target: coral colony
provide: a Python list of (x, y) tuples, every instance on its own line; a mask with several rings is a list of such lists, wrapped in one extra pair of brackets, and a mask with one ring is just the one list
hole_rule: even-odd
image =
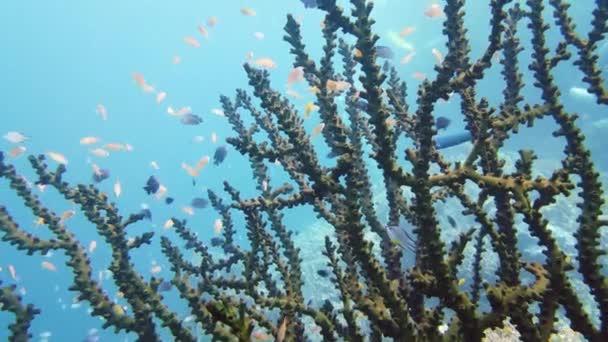
[[(303, 126), (302, 113), (270, 85), (269, 72), (247, 63), (244, 67), (253, 93), (238, 89), (235, 97), (221, 96), (223, 112), (236, 133), (227, 143), (250, 161), (260, 195), (244, 199), (238, 190), (224, 181), (225, 197), (208, 190), (209, 205), (222, 215), (216, 223), (223, 235), (213, 243), (223, 249), (225, 256), (218, 259), (182, 220), (174, 217), (169, 224), (202, 260), (195, 264), (183, 255), (184, 249), (164, 236), (159, 240), (174, 277), (144, 279), (129, 260), (132, 251), (158, 242), (151, 232), (127, 239), (129, 226), (145, 218), (144, 212), (122, 217), (117, 207), (93, 185), (71, 185), (63, 181), (65, 163), (50, 171), (44, 156), (28, 157), (38, 176), (36, 183), (55, 188), (66, 200), (76, 204), (113, 250), (110, 270), (130, 309), (126, 311), (110, 300), (92, 274), (88, 252), (76, 239), (60, 216), (45, 207), (7, 159), (0, 159), (0, 176), (55, 236), (48, 240), (26, 233), (4, 207), (0, 207), (1, 240), (30, 255), (52, 251), (65, 253), (74, 278), (70, 290), (92, 307), (91, 315), (105, 318), (103, 327), (135, 334), (142, 341), (159, 341), (158, 329), (167, 329), (177, 341), (194, 341), (193, 321), (216, 340), (229, 341), (273, 338), (278, 341), (302, 341), (314, 334), (326, 341), (379, 341), (382, 336), (400, 341), (479, 341), (506, 334), (524, 341), (545, 341), (561, 333), (558, 320), (590, 341), (608, 341), (608, 282), (600, 260), (606, 247), (600, 245), (600, 230), (608, 225), (602, 214), (603, 190), (575, 114), (566, 112), (560, 101), (562, 94), (553, 78), (555, 67), (572, 60), (588, 90), (600, 105), (608, 105), (608, 93), (598, 65), (597, 49), (607, 31), (608, 1), (600, 0), (588, 8), (592, 17), (590, 32), (583, 36), (576, 33), (566, 0), (491, 1), (488, 10), (490, 29), (485, 49), (478, 59), (472, 59), (464, 19), (464, 0), (447, 0), (442, 4), (443, 32), (447, 37), (447, 53), (434, 78), (424, 80), (417, 90), (416, 109), (411, 111), (406, 100), (406, 86), (392, 66), (381, 67), (370, 1), (351, 0), (349, 8), (338, 7), (335, 0), (317, 0), (317, 10), (325, 12), (323, 57), (315, 62), (307, 54), (296, 19), (288, 15), (284, 38), (291, 46), (294, 68), (301, 68), (310, 87), (314, 87), (318, 114), (324, 124), (318, 135), (329, 145), (332, 166), (323, 166)], [(284, 213), (297, 206), (309, 206), (333, 228), (322, 252), (327, 264), (319, 273), (339, 292), (339, 301), (316, 302), (304, 296), (301, 252), (283, 221)], [(506, 141), (538, 119), (554, 120), (560, 126), (553, 136), (566, 142), (562, 162), (548, 177), (533, 176), (536, 156), (533, 150), (521, 150), (512, 172), (498, 154)], [(461, 100), (461, 114), (473, 146), (465, 160), (450, 164), (436, 147), (435, 104), (452, 96)], [(574, 253), (566, 254), (558, 244), (543, 210), (561, 198), (578, 197)], [(15, 315), (9, 326), (13, 340), (27, 340), (29, 324), (45, 311), (23, 302), (13, 286), (0, 287), (1, 309)], [(450, 216), (449, 226), (437, 211), (445, 200), (459, 201), (473, 225), (452, 242), (443, 241), (440, 232), (460, 223)], [(476, 95), (476, 87), (492, 64), (499, 63), (504, 82), (502, 103), (494, 104)], [(371, 167), (379, 168), (388, 206), (386, 218), (377, 212), (372, 199)], [(518, 230), (528, 231), (545, 255), (539, 260), (529, 261), (518, 247)], [(177, 291), (191, 311), (187, 321), (163, 302), (163, 291)], [(525, 71), (542, 94), (540, 103), (526, 103), (522, 94)], [(267, 169), (269, 163), (280, 163), (294, 183), (274, 185)], [(531, 35), (532, 62), (523, 68), (518, 61), (522, 32)], [(550, 49), (544, 39), (550, 24), (544, 14), (551, 13), (561, 34), (556, 50)], [(499, 256), (495, 273), (488, 279), (483, 260), (491, 252)], [(591, 304), (584, 302), (572, 280), (573, 270), (587, 287)], [(235, 231), (245, 231), (250, 244), (246, 247), (234, 244)], [(343, 92), (347, 116), (339, 115), (335, 98)], [(396, 146), (401, 137), (411, 140), (402, 158)], [(234, 214), (244, 215), (246, 225), (239, 228), (232, 223)], [(467, 248), (473, 260), (469, 269), (462, 269)], [(407, 225), (413, 227), (407, 235), (390, 233)], [(253, 134), (264, 131), (269, 141), (257, 142)], [(360, 89), (339, 86), (360, 81)], [(246, 126), (243, 114), (251, 115), (253, 123)], [(334, 64), (336, 54), (341, 58), (340, 68)], [(593, 318), (588, 307), (597, 308)], [(364, 111), (357, 102), (365, 100)]]

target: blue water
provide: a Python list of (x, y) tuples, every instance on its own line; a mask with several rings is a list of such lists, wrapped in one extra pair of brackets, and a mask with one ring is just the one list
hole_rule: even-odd
[[(248, 161), (230, 147), (226, 160), (221, 166), (207, 165), (193, 186), (192, 179), (180, 166), (183, 161), (193, 166), (204, 155), (211, 156), (227, 137), (234, 136), (226, 119), (212, 114), (211, 109), (220, 108), (219, 97), (222, 93), (232, 98), (237, 88), (249, 89), (243, 66), (247, 52), (254, 52), (254, 58), (271, 57), (279, 66), (270, 73), (275, 90), (286, 90), (286, 77), (292, 67), (288, 44), (282, 41), (287, 13), (303, 18), (302, 32), (309, 52), (315, 59), (321, 55), (322, 42), (319, 27), (323, 12), (305, 8), (298, 0), (178, 1), (41, 1), (24, 0), (4, 2), (0, 11), (0, 105), (0, 134), (16, 130), (28, 136), (25, 154), (10, 161), (29, 180), (35, 179), (25, 155), (58, 151), (69, 159), (66, 179), (73, 184), (91, 182), (91, 162), (111, 171), (111, 177), (99, 185), (102, 190), (112, 195), (112, 186), (119, 179), (124, 193), (118, 198), (111, 195), (124, 216), (141, 209), (142, 202), (150, 206), (154, 218), (130, 228), (131, 236), (151, 230), (157, 232), (153, 246), (135, 252), (134, 260), (142, 274), (148, 276), (153, 262), (162, 265), (161, 275), (169, 277), (168, 265), (158, 246), (158, 236), (168, 236), (179, 242), (174, 233), (163, 231), (162, 226), (170, 216), (187, 218), (190, 226), (207, 242), (213, 235), (213, 222), (219, 216), (210, 208), (199, 210), (190, 218), (180, 210), (195, 197), (206, 196), (207, 188), (222, 194), (222, 181), (227, 180), (246, 197), (257, 195)], [(24, 293), (24, 301), (42, 309), (42, 314), (34, 320), (31, 331), (36, 340), (41, 332), (52, 331), (51, 341), (81, 341), (92, 327), (101, 330), (100, 318), (87, 316), (87, 303), (71, 308), (74, 293), (67, 291), (72, 278), (62, 254), (29, 257), (3, 242), (0, 248), (0, 281), (16, 284)], [(390, 46), (396, 54), (394, 62), (402, 78), (408, 82), (410, 106), (415, 109), (416, 87), (421, 81), (411, 77), (412, 72), (423, 72), (432, 78), (435, 61), (430, 48), (446, 52), (441, 20), (431, 20), (422, 14), (430, 1), (379, 0), (372, 16), (378, 21), (374, 27), (381, 38), (379, 44)], [(571, 86), (584, 86), (581, 79), (572, 78), (573, 66), (566, 62), (556, 77), (567, 109), (581, 113), (580, 125), (589, 138), (588, 143), (599, 171), (606, 171), (608, 158), (599, 138), (604, 133), (592, 123), (606, 118), (605, 110), (588, 101), (568, 95)], [(559, 160), (564, 144), (546, 133), (556, 127), (550, 119), (544, 119), (506, 144), (509, 151), (534, 147), (542, 157)], [(67, 224), (85, 247), (94, 239), (99, 246), (92, 254), (93, 273), (106, 269), (111, 256), (109, 249), (79, 211)], [(474, 58), (478, 57), (487, 44), (488, 26), (487, 1), (469, 1), (467, 12), (483, 14), (466, 16)], [(2, 180), (0, 184), (0, 204), (8, 207), (15, 220), (24, 228), (42, 237), (50, 236), (44, 227), (34, 228), (34, 217)], [(132, 144), (134, 151), (110, 151), (109, 158), (100, 158), (88, 153), (92, 146), (81, 146), (78, 141), (85, 136), (101, 137), (103, 143), (116, 142)], [(399, 32), (404, 26), (414, 26), (417, 30), (405, 39), (415, 47), (417, 54), (409, 65), (401, 65), (398, 60), (409, 52), (390, 43), (389, 31)], [(146, 195), (141, 188), (150, 175), (156, 175), (177, 201), (169, 206)], [(500, 100), (502, 85), (498, 68), (494, 66), (480, 86), (479, 95), (487, 96), (494, 103)], [(185, 126), (166, 112), (168, 105), (178, 108), (188, 106), (205, 120), (200, 126)], [(286, 216), (285, 224), (295, 231), (303, 231), (317, 220), (310, 209), (303, 209)], [(445, 115), (453, 120), (446, 133), (459, 133), (463, 128), (458, 101), (438, 106), (436, 115)], [(588, 31), (590, 0), (578, 0), (571, 11), (580, 32)], [(38, 194), (46, 205), (60, 214), (73, 207), (50, 189)], [(141, 73), (148, 83), (169, 96), (158, 105), (153, 94), (143, 92), (132, 79), (132, 73)], [(300, 113), (313, 98), (303, 82), (293, 88), (304, 97), (292, 101)], [(189, 315), (174, 291), (166, 295), (167, 303), (184, 317)], [(134, 340), (135, 336), (105, 330), (98, 332), (102, 340)], [(6, 322), (12, 322), (12, 316), (0, 311), (0, 341), (7, 338)], [(529, 82), (524, 93), (528, 101), (538, 101), (539, 93)], [(187, 36), (195, 37), (202, 43), (200, 48), (189, 47), (182, 39)], [(58, 266), (57, 273), (41, 269), (40, 264), (44, 259)], [(272, 181), (287, 180), (278, 167), (271, 168)], [(304, 123), (309, 133), (319, 122), (317, 113)], [(104, 122), (95, 110), (99, 103), (107, 108), (108, 120)], [(102, 285), (113, 299), (117, 290), (108, 279)], [(241, 7), (252, 7), (258, 15), (251, 18), (240, 13)], [(7, 271), (9, 263), (16, 268), (20, 281), (13, 281)], [(208, 38), (203, 38), (196, 29), (202, 23), (210, 33)], [(2, 138), (0, 150), (7, 152), (13, 145)], [(209, 28), (206, 22), (212, 15), (218, 18), (217, 26)], [(548, 39), (549, 44), (557, 43), (557, 32), (553, 28)], [(237, 241), (246, 244), (245, 232), (239, 228)], [(529, 50), (520, 55), (523, 63), (530, 61)], [(205, 138), (199, 145), (191, 140), (199, 134)], [(254, 39), (254, 32), (264, 32), (264, 40)], [(213, 131), (219, 136), (216, 145), (210, 141)], [(150, 168), (150, 161), (156, 161), (161, 170)], [(531, 80), (527, 68), (523, 67), (525, 81)], [(324, 152), (326, 148), (319, 137), (316, 144)], [(182, 61), (176, 65), (172, 63), (174, 56), (180, 56)], [(243, 220), (236, 217), (236, 227), (242, 227)], [(530, 35), (525, 31), (521, 40), (525, 42)], [(169, 334), (161, 329), (164, 339)]]

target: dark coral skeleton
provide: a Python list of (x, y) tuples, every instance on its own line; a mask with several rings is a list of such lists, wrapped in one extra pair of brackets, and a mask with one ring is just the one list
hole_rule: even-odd
[[(244, 90), (238, 90), (235, 99), (221, 97), (224, 112), (238, 136), (227, 141), (249, 159), (260, 196), (246, 199), (226, 181), (223, 186), (232, 201), (228, 203), (209, 190), (210, 203), (222, 215), (225, 258), (215, 259), (205, 244), (180, 220), (174, 219), (176, 231), (203, 259), (194, 265), (170, 239), (161, 237), (161, 246), (175, 276), (169, 280), (188, 304), (195, 321), (216, 341), (250, 340), (254, 329), (264, 329), (278, 340), (305, 340), (305, 321), (311, 318), (324, 340), (377, 341), (383, 336), (402, 341), (481, 341), (487, 328), (501, 327), (508, 316), (524, 341), (545, 341), (556, 331), (557, 312), (562, 310), (572, 329), (592, 341), (608, 341), (608, 280), (602, 272), (600, 230), (608, 224), (602, 219), (603, 189), (580, 130), (576, 127), (577, 114), (565, 112), (553, 74), (560, 63), (573, 60), (589, 90), (601, 105), (608, 105), (608, 94), (598, 66), (597, 50), (607, 30), (608, 0), (596, 0), (590, 31), (584, 39), (577, 35), (565, 0), (532, 0), (522, 4), (506, 0), (491, 0), (489, 8), (490, 30), (484, 52), (478, 60), (471, 60), (462, 0), (445, 0), (444, 30), (448, 52), (434, 79), (427, 79), (418, 87), (416, 112), (408, 110), (405, 86), (394, 69), (381, 70), (375, 50), (379, 37), (372, 32), (371, 2), (352, 0), (350, 16), (333, 0), (317, 1), (325, 15), (323, 56), (317, 64), (307, 55), (296, 19), (288, 15), (285, 38), (295, 58), (294, 67), (303, 67), (309, 86), (318, 88), (315, 102), (325, 126), (322, 136), (336, 158), (334, 167), (322, 166), (298, 112), (283, 95), (271, 88), (268, 72), (244, 65), (258, 107)], [(67, 200), (76, 203), (112, 248), (111, 271), (131, 310), (128, 314), (116, 310), (92, 275), (89, 256), (58, 216), (41, 204), (12, 165), (0, 161), (0, 175), (32, 211), (45, 222), (55, 239), (41, 239), (23, 231), (4, 206), (0, 208), (1, 239), (30, 254), (63, 251), (75, 279), (70, 289), (93, 308), (92, 315), (105, 318), (104, 328), (135, 333), (141, 341), (161, 340), (156, 329), (165, 328), (179, 341), (195, 341), (194, 332), (164, 303), (158, 287), (164, 279), (144, 280), (129, 260), (130, 252), (152, 242), (153, 232), (129, 241), (125, 235), (129, 225), (143, 219), (143, 214), (133, 214), (124, 219), (109, 198), (92, 185), (71, 186), (62, 180), (64, 165), (50, 172), (42, 156), (29, 158), (39, 182), (55, 188)], [(326, 238), (324, 252), (333, 284), (340, 295), (341, 305), (316, 307), (304, 299), (300, 252), (283, 222), (283, 211), (306, 204), (333, 227), (334, 236)], [(542, 118), (553, 119), (560, 128), (552, 135), (565, 141), (564, 158), (550, 177), (532, 176), (536, 156), (532, 150), (522, 150), (514, 172), (507, 173), (498, 152), (510, 135)], [(474, 145), (465, 161), (450, 164), (434, 147), (434, 109), (437, 102), (453, 93), (461, 99), (461, 111)], [(388, 203), (388, 225), (395, 225), (404, 218), (414, 226), (415, 252), (408, 268), (403, 267), (404, 251), (393, 243), (373, 205), (368, 157), (380, 169)], [(562, 196), (579, 196), (575, 255), (571, 258), (560, 248), (542, 210)], [(448, 246), (440, 237), (441, 230), (435, 205), (449, 198), (456, 198), (476, 224)], [(29, 323), (39, 311), (31, 306), (23, 306), (13, 287), (0, 288), (1, 307), (17, 316), (10, 328), (13, 340), (27, 339)], [(521, 93), (524, 83), (517, 56), (523, 50), (518, 33), (519, 23), (526, 23), (531, 35), (532, 62), (527, 66), (543, 99), (539, 104), (525, 103)], [(476, 87), (499, 53), (505, 84), (502, 103), (496, 107), (476, 95)], [(338, 114), (336, 95), (325, 88), (326, 81), (340, 79), (353, 83), (358, 74), (362, 87), (359, 96), (368, 102), (365, 112), (357, 106), (354, 86), (346, 94), (347, 121)], [(516, 218), (543, 249), (544, 261), (526, 261), (518, 247)], [(572, 284), (573, 258), (599, 312), (599, 324), (593, 321)], [(472, 287), (463, 289), (457, 275), (467, 246), (473, 249)], [(237, 211), (245, 217), (249, 249), (235, 245), (233, 215)], [(294, 183), (272, 187), (267, 164), (278, 160)], [(549, 26), (543, 14), (551, 11), (562, 38), (552, 53), (547, 46), (545, 34)], [(495, 279), (484, 279), (482, 259), (487, 247), (499, 256)], [(414, 141), (400, 160), (396, 150), (400, 136)], [(367, 230), (377, 234), (380, 253), (372, 251), (374, 243), (363, 235)], [(342, 59), (342, 75), (333, 69), (336, 51)], [(479, 189), (476, 199), (465, 190), (465, 181)], [(248, 112), (255, 121), (247, 127), (239, 112)], [(269, 141), (257, 143), (253, 134), (264, 131)], [(490, 215), (484, 205), (493, 202), (498, 214)], [(526, 284), (521, 279), (525, 272), (532, 280)], [(241, 275), (227, 274), (236, 266)], [(437, 329), (446, 321), (446, 331)], [(287, 328), (282, 336), (281, 322)]]

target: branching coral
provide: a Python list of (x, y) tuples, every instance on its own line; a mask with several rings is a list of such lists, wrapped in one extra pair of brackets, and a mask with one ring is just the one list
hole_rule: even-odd
[[(336, 163), (330, 167), (320, 158), (296, 108), (270, 84), (269, 73), (246, 64), (244, 68), (260, 109), (245, 90), (237, 90), (235, 98), (221, 96), (222, 109), (237, 135), (227, 141), (249, 160), (260, 196), (246, 199), (228, 182), (223, 183), (229, 202), (211, 190), (208, 195), (223, 224), (223, 256), (218, 258), (180, 219), (172, 218), (176, 232), (201, 259), (199, 265), (187, 260), (177, 244), (164, 236), (160, 243), (175, 276), (170, 280), (205, 331), (218, 340), (249, 340), (256, 329), (262, 329), (282, 340), (304, 340), (309, 322), (314, 322), (324, 340), (362, 341), (366, 337), (425, 341), (444, 340), (477, 341), (496, 333), (509, 318), (523, 341), (548, 340), (554, 332), (560, 306), (573, 329), (592, 341), (608, 341), (608, 281), (601, 270), (600, 257), (605, 254), (600, 238), (603, 190), (574, 114), (565, 111), (554, 77), (556, 67), (572, 59), (599, 104), (608, 104), (607, 92), (597, 64), (597, 47), (607, 31), (608, 1), (596, 0), (590, 32), (585, 39), (578, 36), (564, 0), (549, 0), (562, 39), (553, 54), (547, 48), (543, 0), (528, 0), (525, 5), (505, 0), (490, 1), (490, 29), (487, 44), (478, 60), (471, 56), (467, 29), (464, 24), (464, 0), (446, 0), (444, 27), (448, 53), (433, 79), (424, 80), (417, 91), (416, 107), (406, 103), (407, 87), (393, 67), (382, 68), (378, 61), (378, 36), (373, 32), (372, 2), (352, 0), (350, 14), (333, 0), (318, 1), (319, 8), (326, 13), (323, 30), (323, 55), (317, 64), (308, 54), (297, 21), (288, 15), (284, 40), (290, 44), (295, 67), (301, 67), (310, 86), (317, 90), (315, 103), (325, 128), (321, 133)], [(62, 181), (63, 165), (51, 173), (41, 157), (29, 157), (41, 184), (52, 186), (67, 200), (75, 202), (113, 249), (111, 270), (133, 313), (129, 315), (116, 309), (92, 277), (88, 256), (54, 212), (44, 208), (12, 166), (0, 160), (0, 174), (34, 214), (45, 221), (56, 239), (42, 240), (24, 232), (5, 207), (0, 207), (0, 230), (5, 241), (30, 254), (64, 250), (75, 278), (71, 290), (93, 307), (92, 314), (106, 319), (104, 326), (135, 333), (144, 341), (158, 340), (154, 317), (180, 341), (194, 340), (193, 334), (168, 307), (159, 293), (160, 279), (143, 280), (129, 260), (130, 251), (153, 242), (152, 232), (128, 241), (124, 230), (144, 216), (136, 213), (123, 220), (114, 204), (93, 186), (72, 186)], [(299, 206), (309, 206), (333, 228), (333, 236), (326, 238), (323, 251), (341, 304), (336, 310), (330, 302), (318, 307), (305, 299), (301, 252), (284, 222), (284, 211)], [(523, 149), (513, 171), (509, 171), (499, 153), (510, 136), (541, 118), (552, 118), (560, 128), (552, 135), (565, 141), (564, 159), (550, 177), (533, 176), (535, 152)], [(560, 248), (543, 210), (561, 198), (571, 198), (576, 191), (580, 210), (576, 235), (578, 269), (599, 310), (599, 326), (590, 318), (568, 272), (574, 270), (570, 257)], [(435, 146), (435, 106), (453, 94), (460, 98), (461, 112), (473, 139), (470, 154), (460, 163), (449, 164)], [(453, 197), (477, 223), (449, 245), (443, 240), (437, 205)], [(525, 86), (518, 55), (523, 49), (519, 36), (522, 22), (527, 22), (532, 48), (531, 76), (542, 95), (542, 103), (527, 103), (521, 91)], [(475, 93), (498, 53), (504, 83), (503, 101), (495, 106)], [(9, 287), (0, 293), (0, 302), (18, 317), (12, 328), (14, 336), (26, 337), (28, 324), (37, 310), (22, 307)], [(404, 252), (393, 240), (385, 227), (404, 220), (413, 225), (414, 256)], [(543, 249), (544, 262), (526, 260), (519, 247), (519, 230), (528, 231)], [(374, 203), (371, 174), (375, 165), (380, 171), (389, 213), (384, 218)], [(326, 85), (341, 79), (350, 84), (344, 104), (347, 116), (340, 116), (335, 91)], [(482, 261), (489, 249), (500, 257), (494, 280), (486, 279)], [(279, 162), (292, 182), (273, 185), (266, 165)], [(234, 244), (236, 231), (245, 232), (250, 244), (247, 248)], [(397, 147), (403, 137), (413, 142), (401, 158)], [(471, 249), (472, 269), (463, 270), (466, 249)], [(236, 227), (232, 221), (235, 213), (245, 217), (245, 227)], [(470, 289), (463, 288), (459, 273), (470, 277)], [(334, 54), (341, 56), (343, 71), (338, 73)], [(246, 126), (243, 112), (253, 117), (253, 124)], [(267, 141), (253, 138), (257, 132), (265, 132)], [(497, 215), (490, 215), (487, 206), (495, 206)], [(356, 103), (365, 100), (364, 110)], [(478, 191), (466, 190), (470, 184)]]

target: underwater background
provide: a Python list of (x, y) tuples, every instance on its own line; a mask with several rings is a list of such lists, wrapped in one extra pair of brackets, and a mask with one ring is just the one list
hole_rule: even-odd
[[(157, 232), (152, 245), (133, 252), (133, 260), (144, 277), (153, 275), (169, 277), (168, 263), (160, 251), (158, 236), (176, 236), (162, 225), (172, 216), (183, 218), (205, 243), (215, 237), (214, 222), (219, 216), (211, 207), (187, 209), (195, 198), (207, 198), (207, 188), (220, 192), (226, 179), (247, 198), (257, 193), (248, 161), (224, 141), (235, 134), (218, 110), (220, 94), (232, 96), (236, 88), (250, 88), (242, 65), (249, 59), (270, 58), (277, 64), (270, 72), (273, 87), (290, 91), (290, 99), (300, 113), (314, 97), (303, 83), (287, 88), (287, 76), (293, 67), (288, 44), (281, 39), (288, 12), (302, 21), (302, 34), (312, 58), (319, 58), (323, 42), (319, 29), (324, 12), (306, 7), (299, 0), (153, 1), (43, 1), (24, 0), (3, 2), (0, 12), (0, 105), (0, 135), (17, 131), (28, 138), (20, 144), (1, 139), (0, 148), (7, 156), (14, 147), (22, 146), (9, 158), (26, 179), (36, 178), (25, 156), (57, 152), (68, 158), (66, 180), (72, 184), (92, 182), (93, 164), (110, 172), (110, 177), (97, 185), (116, 202), (124, 216), (148, 207), (153, 217), (128, 228), (134, 235), (150, 230)], [(102, 329), (100, 318), (88, 316), (88, 304), (73, 302), (75, 294), (67, 290), (73, 280), (62, 253), (30, 256), (4, 243), (0, 243), (0, 281), (16, 284), (26, 303), (32, 303), (43, 311), (32, 323), (33, 340), (74, 341), (84, 340), (133, 341), (136, 336)], [(395, 56), (388, 59), (407, 83), (410, 102), (414, 103), (420, 79), (412, 76), (415, 72), (433, 76), (436, 61), (431, 49), (446, 52), (441, 20), (423, 15), (433, 1), (378, 0), (372, 14), (381, 45), (389, 47)], [(571, 62), (560, 64), (555, 81), (564, 91), (561, 98), (567, 110), (581, 114), (578, 122), (603, 183), (608, 182), (607, 111), (595, 104), (594, 96), (576, 89), (585, 86)], [(320, 252), (324, 236), (332, 233), (329, 226), (317, 219), (311, 208), (297, 208), (285, 214), (285, 225), (295, 233), (296, 246), (302, 249), (305, 297), (318, 304), (338, 298), (331, 284), (317, 272), (326, 262)], [(533, 148), (539, 157), (534, 173), (547, 175), (559, 165), (565, 143), (545, 133), (557, 127), (549, 116), (507, 141), (502, 156), (512, 165), (520, 148)], [(79, 210), (66, 223), (83, 245), (91, 249), (92, 266), (109, 296), (122, 305), (126, 305), (106, 271), (111, 258), (110, 250)], [(573, 200), (557, 204), (549, 215), (558, 240), (565, 251), (573, 251), (575, 242), (571, 234), (578, 211)], [(0, 204), (8, 207), (17, 222), (32, 222), (23, 228), (41, 237), (51, 236), (2, 180), (0, 184)], [(478, 56), (487, 45), (489, 17), (468, 15), (464, 18), (470, 33), (472, 56)], [(503, 86), (497, 65), (492, 67), (478, 88), (478, 94), (499, 103)], [(458, 103), (441, 103), (433, 114), (451, 119), (445, 133), (462, 132), (464, 124)], [(458, 222), (452, 231), (442, 232), (449, 241), (474, 222), (471, 218), (460, 218), (460, 207), (448, 203), (439, 214), (443, 226), (448, 215)], [(195, 165), (204, 155), (213, 159), (217, 147), (227, 145), (227, 157), (218, 166), (211, 162), (193, 179), (181, 165)], [(576, 0), (570, 11), (581, 33), (589, 30), (591, 0)], [(75, 208), (51, 190), (35, 192), (49, 208), (60, 214)], [(142, 189), (152, 174), (165, 186), (173, 204), (149, 195)], [(176, 110), (187, 107), (204, 121), (198, 125), (186, 125), (168, 112), (168, 106)], [(166, 303), (188, 320), (188, 309), (175, 290), (164, 293)], [(465, 158), (472, 145), (467, 143), (443, 151), (449, 161)], [(374, 168), (379, 210), (386, 212), (380, 171)], [(466, 13), (488, 13), (488, 1), (468, 1)], [(540, 102), (540, 94), (528, 78), (523, 93), (527, 101)], [(7, 326), (13, 316), (0, 311), (0, 341), (8, 338)], [(522, 32), (525, 51), (519, 56), (522, 66), (530, 62), (529, 32)], [(248, 246), (242, 218), (236, 218), (237, 244)], [(607, 76), (608, 46), (604, 40), (599, 52), (603, 77)], [(278, 166), (269, 172), (278, 185), (289, 178)], [(311, 133), (320, 122), (314, 111), (304, 125)], [(314, 144), (321, 157), (330, 150), (319, 137)], [(154, 91), (144, 91), (132, 75), (139, 74)], [(546, 37), (550, 45), (561, 37), (553, 26)], [(87, 146), (79, 142), (85, 137), (97, 137), (101, 141)], [(404, 38), (399, 34), (406, 26), (416, 29)], [(163, 340), (172, 340), (167, 330), (159, 329)], [(401, 64), (403, 57), (415, 51), (409, 63)], [(41, 262), (50, 262), (57, 270), (41, 267)], [(121, 196), (115, 196), (115, 183), (120, 182)], [(519, 242), (537, 248), (536, 244), (523, 238)], [(242, 8), (250, 8), (256, 15), (244, 15)], [(200, 47), (194, 47), (188, 37), (198, 40)], [(528, 250), (528, 257), (540, 254), (538, 250)], [(398, 150), (402, 151), (408, 141), (401, 141)], [(9, 273), (9, 264), (15, 269), (15, 278)], [(105, 109), (106, 121), (100, 113), (100, 105)], [(157, 93), (167, 93), (160, 103)], [(203, 24), (207, 37), (197, 28)], [(121, 145), (104, 149), (106, 143)], [(211, 17), (218, 21), (210, 27)], [(598, 310), (593, 304), (587, 310)]]

